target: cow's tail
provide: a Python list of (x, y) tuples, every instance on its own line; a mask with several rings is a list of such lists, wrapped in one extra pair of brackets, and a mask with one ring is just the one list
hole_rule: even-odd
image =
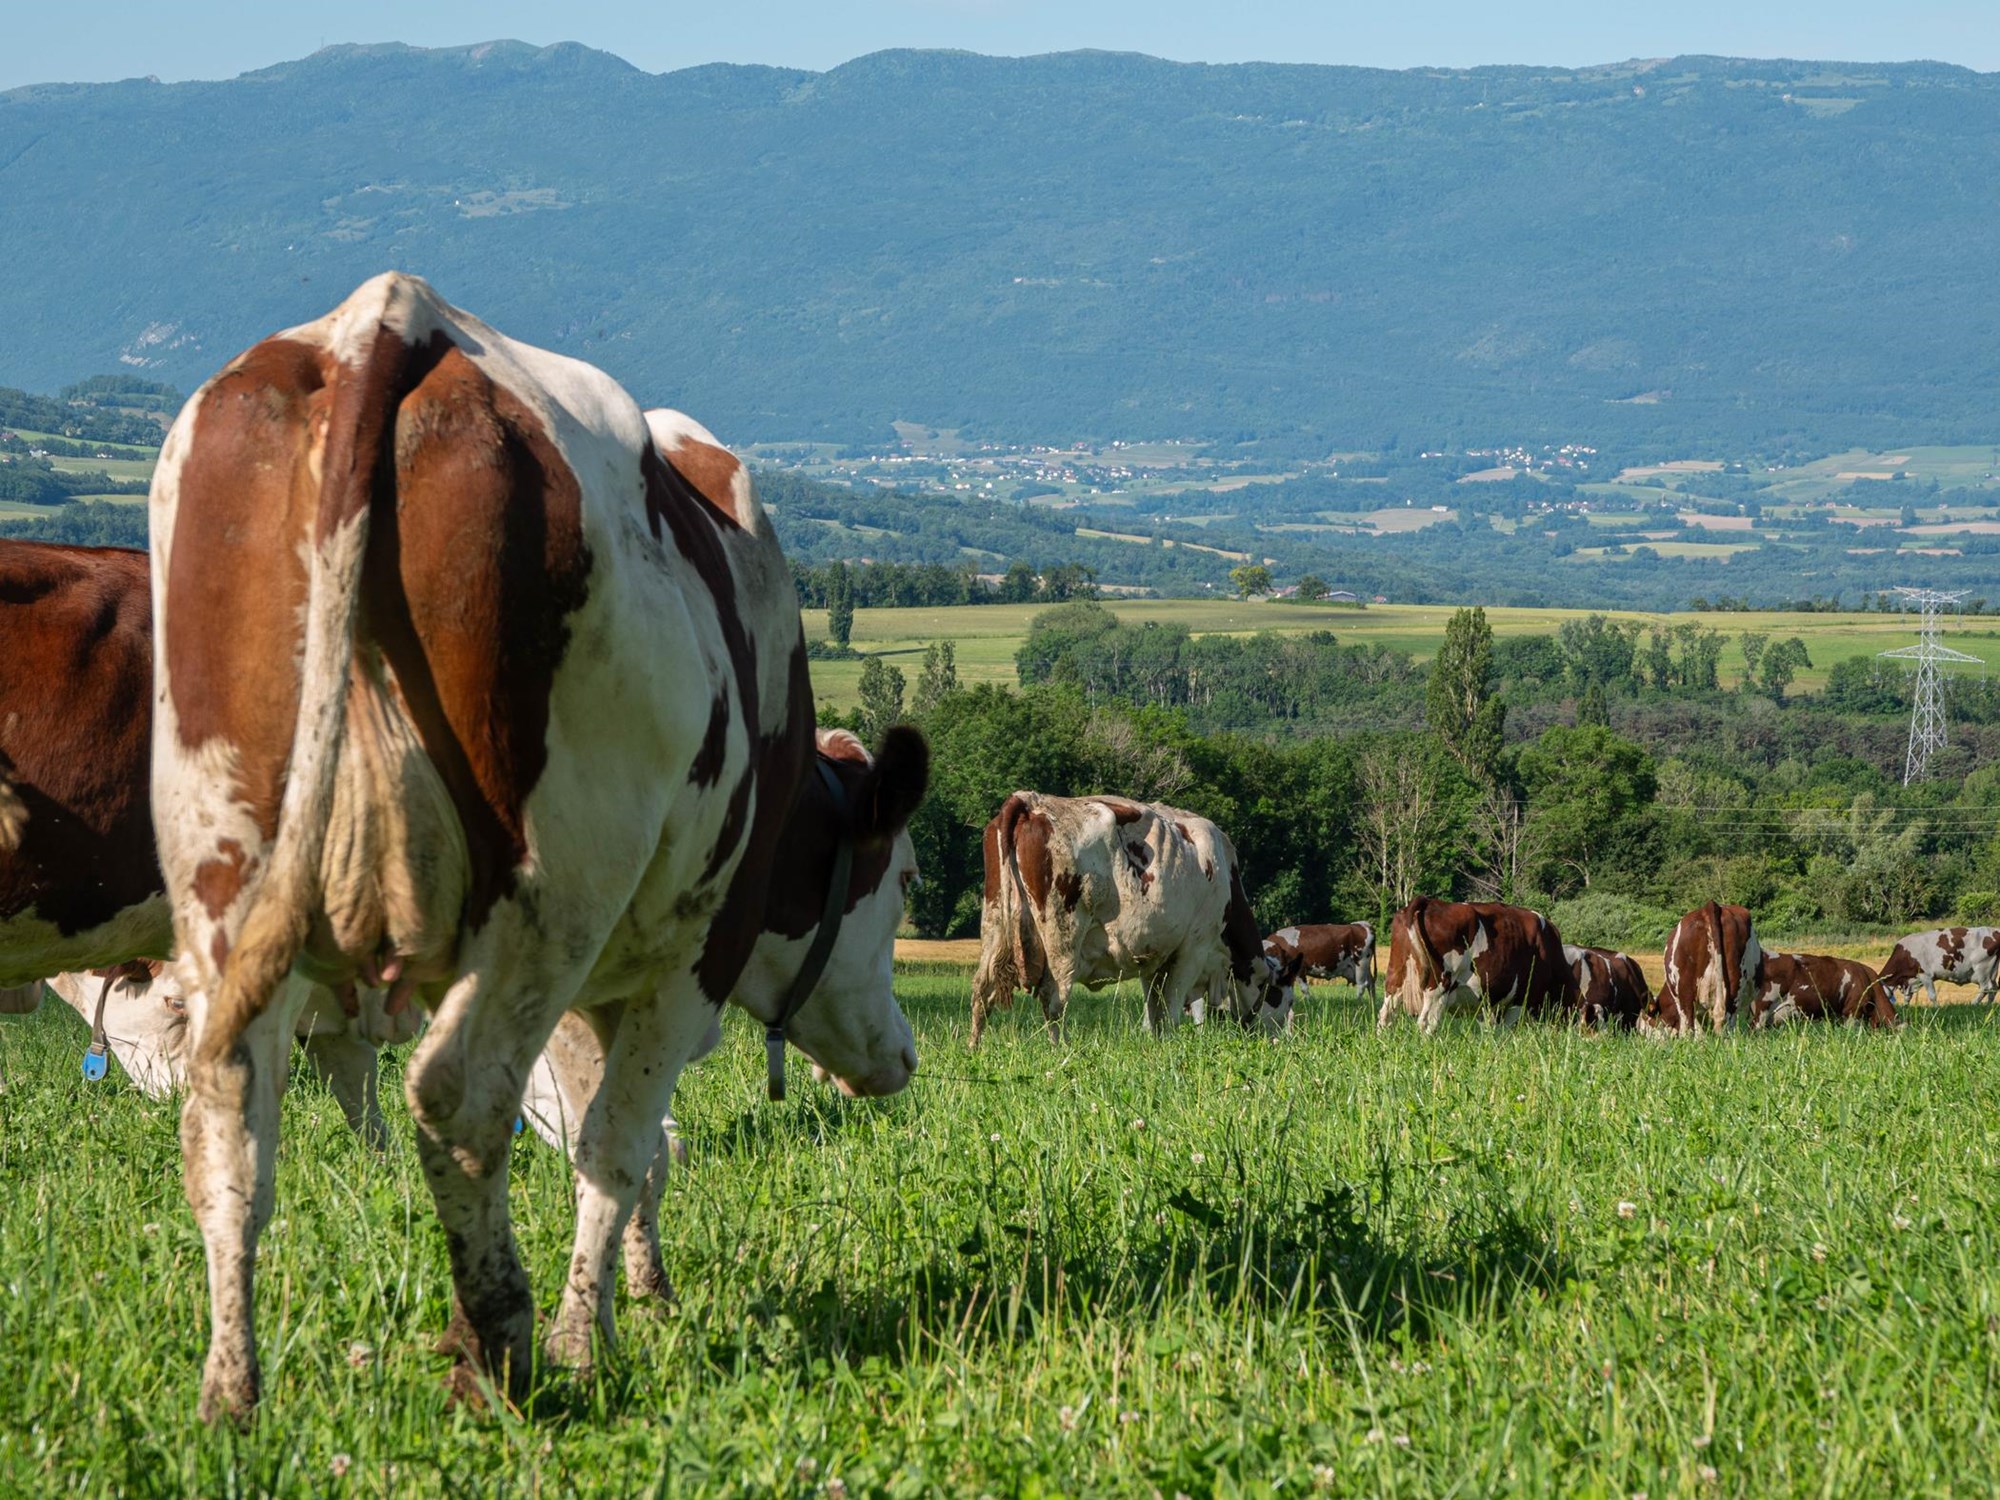
[(199, 1055), (212, 1062), (224, 1056), (266, 1007), (303, 947), (320, 893), (321, 871), (343, 732), (362, 574), (372, 509), (391, 462), (394, 414), (405, 391), (419, 322), (427, 322), (429, 290), (422, 281), (392, 273), (367, 282), (335, 315), (328, 338), (342, 357), (320, 446), (319, 489), (311, 525), (304, 641), (299, 667), (299, 704), (276, 831), (261, 878), (213, 989), (199, 1044)]
[(1000, 842), (1004, 878), (1001, 883), (1001, 899), (1008, 916), (1006, 931), (1011, 943), (1016, 982), (1023, 989), (1034, 991), (1044, 973), (1045, 961), (1033, 903), (1020, 868), (1016, 840), (1018, 825), (1031, 810), (1025, 800), (1016, 796), (1003, 814)]
[(28, 809), (19, 792), (4, 770), (4, 762), (0, 762), (0, 854), (15, 852), (20, 848), (25, 835), (28, 818)]
[(1395, 948), (1394, 935), (1399, 926), (1407, 933), (1409, 950), (1416, 960), (1415, 990), (1412, 994), (1407, 961), (1404, 973), (1392, 973), (1388, 982), (1411, 1015), (1421, 1014), (1423, 994), (1435, 987), (1442, 973), (1442, 964), (1431, 948), (1424, 933), (1424, 920), (1431, 898), (1420, 897), (1396, 914), (1392, 921), (1392, 962)]

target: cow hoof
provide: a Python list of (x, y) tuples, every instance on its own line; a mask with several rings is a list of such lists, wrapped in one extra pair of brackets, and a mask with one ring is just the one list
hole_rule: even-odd
[(558, 1314), (543, 1342), (543, 1353), (546, 1361), (553, 1366), (570, 1370), (578, 1380), (586, 1382), (594, 1378), (595, 1368), (593, 1341), (594, 1326), (592, 1320), (566, 1320)]
[(200, 1419), (206, 1424), (226, 1423), (239, 1429), (247, 1429), (254, 1417), (260, 1397), (258, 1372), (253, 1369), (223, 1372), (213, 1371), (205, 1372), (198, 1408)]

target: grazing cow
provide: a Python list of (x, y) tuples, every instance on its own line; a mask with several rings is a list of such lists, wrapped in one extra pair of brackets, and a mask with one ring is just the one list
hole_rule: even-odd
[[(325, 318), (265, 339), (201, 387), (169, 432), (152, 488), (155, 606), (154, 809), (190, 1019), (190, 1093), (181, 1118), (186, 1186), (208, 1253), (211, 1329), (201, 1406), (208, 1417), (246, 1412), (260, 1392), (252, 1315), (255, 1241), (271, 1210), (286, 973), (296, 968), (333, 983), (375, 973), (431, 1012), (405, 1076), (424, 1172), (451, 1251), (453, 1389), (479, 1399), (485, 1377), (526, 1394), (535, 1303), (510, 1230), (506, 1178), (512, 1127), (531, 1067), (567, 1011), (589, 1031), (602, 1074), (575, 1137), (577, 1234), (546, 1350), (554, 1361), (587, 1365), (594, 1336), (611, 1337), (616, 1237), (657, 1186), (667, 1106), (682, 1066), (706, 1041), (767, 926), (815, 954), (809, 934), (875, 886), (926, 783), (922, 736), (892, 729), (872, 767), (815, 772), (811, 688), (790, 574), (745, 470), (696, 423), (669, 413), (648, 419), (602, 371), (510, 340), (442, 301), (422, 280), (391, 272), (367, 283)], [(896, 1092), (915, 1072), (914, 1043), (879, 960), (791, 988), (763, 1013), (777, 1071), (787, 1037), (856, 1095)]]
[(1178, 1022), (1192, 993), (1209, 990), (1224, 968), (1250, 992), (1242, 1003), (1254, 1011), (1275, 986), (1274, 970), (1261, 951), (1232, 843), (1211, 821), (1170, 807), (1112, 797), (1065, 798), (1024, 791), (1011, 795), (985, 829), (981, 960), (973, 984), (971, 1043), (976, 1046), (992, 1009), (1011, 1005), (1016, 988), (1037, 994), (1055, 1039), (1075, 985), (1093, 989), (1136, 975), (1145, 983), (1145, 1028), (1154, 1035)]
[(1750, 914), (1744, 907), (1710, 902), (1684, 915), (1672, 930), (1665, 951), (1665, 977), (1659, 992), (1638, 1019), (1638, 1030), (1655, 1035), (1687, 1035), (1704, 1026), (1718, 1032), (1733, 1019), (1747, 1015), (1762, 982), (1764, 957)]
[(1913, 998), (1916, 987), (1921, 983), (1931, 1004), (1937, 1004), (1936, 981), (1977, 985), (1976, 1002), (1992, 1004), (2000, 987), (2000, 927), (1954, 927), (1906, 936), (1897, 942), (1878, 976), (1883, 989), (1901, 993), (1906, 1004)]
[(1377, 1027), (1388, 1027), (1400, 1008), (1415, 1018), (1422, 1032), (1434, 1032), (1444, 1015), (1465, 1010), (1486, 1010), (1505, 1022), (1570, 1010), (1575, 1005), (1575, 984), (1557, 928), (1534, 910), (1496, 903), (1460, 903), (1420, 896), (1394, 915), (1391, 928), (1391, 951)]
[[(101, 996), (106, 1047), (141, 1088), (156, 1096), (176, 1085), (186, 1023), (179, 988), (158, 971), (172, 944), (172, 925), (154, 846), (150, 790), (152, 608), (147, 554), (138, 551), (0, 540), (0, 905), (0, 982), (13, 992), (0, 1013), (28, 1013), (39, 1005), (43, 979), (95, 1029)], [(376, 1044), (413, 1035), (414, 1016), (387, 1017), (377, 998), (350, 1000), (357, 1020), (351, 1025), (330, 991), (312, 985), (295, 1032), (356, 1129), (379, 1146), (386, 1131), (375, 1101)]]
[(1633, 1027), (1652, 999), (1651, 990), (1638, 963), (1625, 954), (1597, 948), (1564, 945), (1564, 953), (1574, 976), (1582, 1022), (1586, 1027)]
[(1763, 956), (1763, 976), (1750, 1012), (1753, 1027), (1775, 1026), (1794, 1019), (1815, 1020), (1865, 1021), (1871, 1028), (1890, 1029), (1901, 1024), (1886, 990), (1878, 984), (1876, 972), (1861, 962), (1836, 957), (1766, 951)]
[(1371, 1000), (1375, 987), (1376, 944), (1372, 927), (1369, 923), (1291, 925), (1265, 937), (1264, 948), (1278, 964), (1282, 982), (1289, 986), (1304, 980), (1345, 980), (1355, 987), (1361, 1001)]

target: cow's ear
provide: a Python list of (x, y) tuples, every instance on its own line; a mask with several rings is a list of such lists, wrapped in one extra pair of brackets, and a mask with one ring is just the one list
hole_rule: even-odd
[(856, 803), (856, 834), (865, 839), (889, 839), (902, 830), (921, 803), (927, 789), (930, 757), (927, 741), (918, 729), (900, 724), (886, 731)]

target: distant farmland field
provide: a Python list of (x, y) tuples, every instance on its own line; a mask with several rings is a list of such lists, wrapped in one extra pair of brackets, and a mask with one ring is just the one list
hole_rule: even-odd
[[(1346, 644), (1379, 643), (1426, 659), (1436, 651), (1455, 606), (1377, 605), (1362, 609), (1219, 600), (1112, 601), (1105, 606), (1126, 623), (1181, 622), (1197, 633), (1249, 634), (1268, 630), (1288, 635), (1328, 629)], [(898, 609), (860, 609), (855, 614), (852, 643), (863, 654), (881, 656), (912, 680), (931, 641), (953, 640), (961, 682), (1014, 683), (1014, 655), (1025, 640), (1030, 620), (1047, 604)], [(1794, 682), (1793, 691), (1816, 691), (1835, 662), (1914, 643), (1913, 621), (1894, 615), (1859, 613), (1718, 612), (1661, 614), (1608, 611), (1609, 617), (1665, 626), (1690, 622), (1710, 626), (1731, 637), (1720, 664), (1725, 686), (1744, 670), (1738, 635), (1757, 631), (1778, 639), (1797, 634), (1806, 644), (1812, 663)], [(1586, 610), (1495, 608), (1486, 613), (1497, 636), (1555, 632), (1565, 620), (1585, 617)], [(818, 702), (845, 709), (854, 705), (862, 662), (818, 661), (811, 668)], [(2000, 669), (2000, 623), (1983, 620), (1949, 627), (1946, 642)], [(807, 610), (804, 623), (808, 638), (826, 637), (825, 611)]]

